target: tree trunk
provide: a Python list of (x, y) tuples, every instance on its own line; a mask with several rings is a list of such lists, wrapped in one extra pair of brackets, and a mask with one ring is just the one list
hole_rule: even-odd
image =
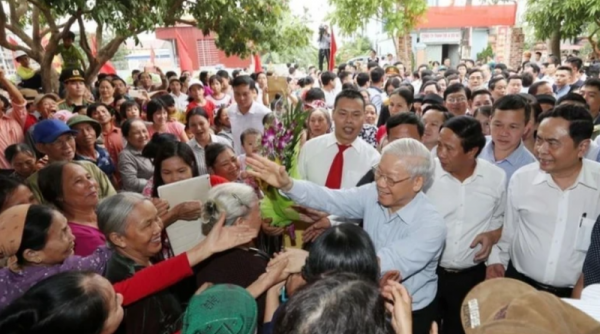
[(560, 48), (561, 40), (560, 27), (557, 27), (553, 33), (552, 32), (552, 36), (550, 40), (550, 47), (552, 54), (559, 58), (560, 60), (561, 56), (561, 52)]
[(397, 45), (397, 50), (398, 61), (401, 61), (405, 66), (406, 71), (412, 71), (412, 39), (409, 33), (403, 36), (399, 36), (397, 42), (396, 47)]

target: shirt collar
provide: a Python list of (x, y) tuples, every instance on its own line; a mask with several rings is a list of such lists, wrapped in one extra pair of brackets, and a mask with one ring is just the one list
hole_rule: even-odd
[[(570, 189), (574, 188), (577, 184), (581, 184), (583, 186), (597, 190), (598, 188), (595, 178), (590, 169), (588, 164), (593, 163), (586, 159), (583, 159), (582, 164), (582, 168), (576, 181)], [(545, 182), (549, 184), (555, 184), (554, 180), (552, 179), (551, 175), (539, 169), (537, 174), (534, 178), (532, 184), (534, 185), (538, 185)]]
[(517, 166), (521, 157), (523, 156), (525, 148), (522, 140), (519, 145), (509, 156), (500, 161), (495, 160), (494, 147), (494, 143), (490, 135), (489, 140), (484, 148), (485, 153), (490, 157), (493, 162), (507, 161), (511, 166)]
[[(253, 101), (251, 106), (247, 114), (252, 114), (256, 113), (255, 106), (256, 102), (254, 101)], [(243, 116), (244, 114), (240, 111), (239, 107), (240, 106), (236, 104), (235, 107), (236, 107), (235, 110), (236, 113)]]
[(406, 206), (405, 206), (399, 210), (392, 214), (392, 216), (398, 216), (402, 221), (408, 225), (410, 225), (415, 221), (415, 217), (421, 208), (421, 203), (425, 200), (425, 196), (421, 190)]
[[(465, 181), (474, 179), (474, 177), (484, 177), (484, 175), (483, 171), (481, 167), (480, 159), (476, 159), (476, 166), (474, 170), (472, 175), (468, 177)], [(443, 177), (449, 177), (455, 179), (455, 177), (441, 167), (441, 165), (439, 161), (439, 158), (436, 158), (436, 162), (439, 166), (441, 173), (440, 178)]]
[[(338, 142), (334, 132), (332, 132), (328, 134), (323, 135), (328, 137), (326, 137), (325, 147), (329, 147), (338, 144)], [(359, 150), (358, 141), (361, 138), (357, 137), (353, 143), (350, 146), (357, 150)]]

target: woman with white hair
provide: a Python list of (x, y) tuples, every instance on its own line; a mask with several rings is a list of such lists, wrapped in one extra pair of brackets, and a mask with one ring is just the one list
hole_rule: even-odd
[[(258, 236), (262, 223), (258, 199), (252, 187), (238, 183), (224, 183), (213, 188), (208, 192), (208, 197), (203, 206), (202, 215), (204, 234), (208, 233), (219, 219), (222, 213), (226, 214), (224, 226), (248, 226)], [(195, 267), (197, 287), (199, 287), (208, 282), (215, 284), (234, 284), (245, 288), (252, 284), (261, 275), (265, 272), (269, 259), (268, 255), (254, 248), (254, 242), (246, 244), (212, 256)], [(265, 299), (265, 293), (257, 299), (259, 311), (259, 327), (264, 317)]]
[(423, 192), (432, 184), (435, 167), (434, 158), (426, 147), (417, 140), (407, 138), (394, 141), (384, 148), (380, 163), (374, 167), (375, 182), (361, 187), (338, 190), (333, 190), (305, 181), (292, 179), (282, 167), (262, 157), (247, 158), (247, 163), (252, 169), (248, 173), (281, 190), (299, 205), (351, 219), (363, 219), (365, 229), (374, 242), (382, 273), (396, 269), (404, 279), (403, 284), (413, 297), (413, 305), (414, 333), (428, 333), (432, 323), (437, 317), (436, 306), (434, 302), (437, 289), (437, 278), (436, 271), (446, 237), (446, 225), (441, 215)]

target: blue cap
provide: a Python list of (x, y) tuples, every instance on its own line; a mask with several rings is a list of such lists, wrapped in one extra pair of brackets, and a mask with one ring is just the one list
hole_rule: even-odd
[(35, 143), (39, 143), (48, 144), (55, 142), (61, 135), (66, 134), (77, 134), (78, 132), (70, 128), (65, 122), (55, 119), (47, 119), (35, 124), (33, 131), (33, 138)]

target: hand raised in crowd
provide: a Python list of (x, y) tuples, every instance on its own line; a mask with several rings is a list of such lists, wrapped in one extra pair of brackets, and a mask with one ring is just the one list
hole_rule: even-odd
[(293, 183), (291, 178), (285, 170), (285, 167), (258, 155), (253, 154), (252, 156), (248, 156), (246, 160), (247, 165), (253, 169), (246, 171), (251, 176), (260, 179), (266, 182), (270, 185), (274, 187), (285, 191), (291, 189), (292, 183)]
[(158, 198), (151, 198), (151, 201), (153, 205), (154, 205), (158, 212), (158, 217), (165, 215), (168, 211), (170, 207), (169, 203), (166, 200)]
[(387, 271), (380, 279), (380, 289), (383, 290), (388, 283), (388, 281), (401, 282), (402, 278), (400, 272), (396, 270), (390, 270), (392, 271)]
[(206, 238), (202, 242), (212, 254), (223, 251), (248, 243), (255, 237), (257, 231), (254, 231), (247, 226), (242, 225), (230, 226), (224, 226), (225, 218), (225, 213), (223, 213), (216, 224), (215, 224)]
[(412, 334), (412, 298), (404, 286), (397, 282), (390, 280), (384, 288), (382, 295), (388, 300), (386, 303), (386, 309), (392, 314), (392, 326), (396, 334)]
[(275, 254), (273, 259), (268, 263), (268, 268), (276, 266), (283, 262), (287, 261), (288, 264), (285, 270), (289, 273), (293, 274), (296, 273), (300, 273), (302, 268), (305, 264), (309, 253), (305, 250), (290, 248), (291, 249), (286, 249), (282, 252)]
[(272, 221), (272, 219), (268, 218), (262, 220), (262, 231), (266, 234), (270, 236), (279, 236), (283, 234), (285, 230), (284, 228), (280, 227), (273, 226), (271, 225)]
[(269, 289), (275, 285), (286, 280), (290, 273), (285, 270), (289, 262), (286, 260), (280, 262), (276, 265), (267, 268), (267, 271), (260, 276), (256, 281), (246, 288), (249, 293), (256, 298), (261, 295)]
[(315, 240), (323, 233), (329, 228), (331, 227), (331, 223), (328, 217), (323, 217), (310, 226), (304, 231), (303, 236), (303, 242), (310, 242)]
[(187, 201), (176, 205), (173, 209), (176, 213), (179, 220), (195, 220), (199, 218), (202, 212), (202, 205), (201, 201)]
[(505, 269), (503, 265), (501, 264), (491, 264), (493, 265), (488, 265), (486, 271), (486, 279), (488, 279), (501, 278), (505, 276)]

